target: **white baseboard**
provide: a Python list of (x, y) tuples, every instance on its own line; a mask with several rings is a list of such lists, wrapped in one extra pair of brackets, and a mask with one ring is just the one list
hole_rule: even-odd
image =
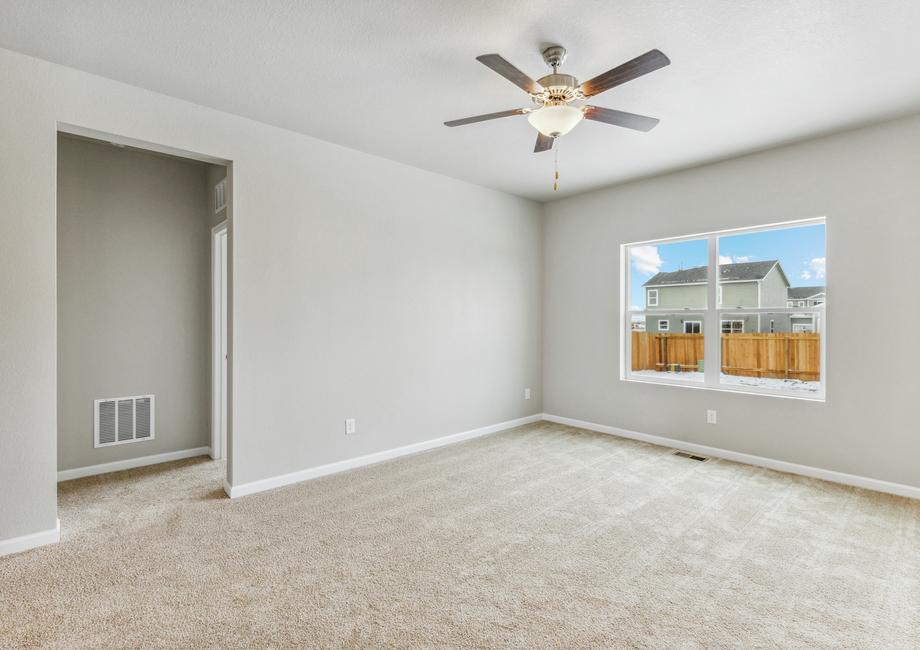
[(39, 532), (4, 540), (0, 540), (0, 556), (10, 555), (45, 545), (58, 543), (60, 539), (60, 521), (58, 518), (55, 528)]
[(210, 454), (210, 446), (189, 449), (152, 455), (131, 459), (59, 471), (57, 480), (60, 482), (90, 476), (129, 469)]
[(401, 447), (374, 453), (282, 475), (238, 485), (230, 485), (225, 482), (225, 490), (231, 498), (236, 498), (364, 466), (487, 435), (542, 420), (542, 413), (516, 419)]
[(920, 487), (896, 483), (809, 466), (713, 447), (668, 438), (575, 419), (548, 414), (544, 414), (542, 418), (546, 421), (636, 440), (666, 447), (676, 448), (697, 454), (716, 457), (731, 461), (824, 480), (832, 482), (905, 497), (920, 499)]

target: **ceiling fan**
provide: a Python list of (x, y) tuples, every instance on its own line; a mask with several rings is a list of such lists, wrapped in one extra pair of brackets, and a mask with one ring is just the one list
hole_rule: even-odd
[(444, 122), (449, 128), (493, 119), (527, 114), (529, 122), (538, 132), (534, 153), (552, 149), (555, 139), (568, 133), (583, 119), (587, 119), (646, 132), (658, 125), (659, 119), (591, 105), (576, 106), (572, 103), (593, 96), (671, 64), (669, 58), (656, 48), (581, 84), (573, 75), (557, 73), (567, 54), (563, 46), (550, 46), (542, 51), (544, 61), (552, 68), (553, 72), (535, 81), (498, 54), (487, 54), (475, 57), (482, 63), (515, 84), (529, 94), (536, 107), (514, 109)]

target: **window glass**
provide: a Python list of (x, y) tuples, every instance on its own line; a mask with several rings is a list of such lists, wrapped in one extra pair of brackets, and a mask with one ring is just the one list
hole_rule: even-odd
[(708, 241), (703, 239), (629, 246), (629, 305), (631, 311), (642, 311), (646, 309), (698, 309), (706, 307), (706, 286), (708, 270)]
[[(820, 392), (820, 313), (810, 310), (823, 304), (826, 293), (825, 225), (821, 223), (727, 235), (718, 237), (719, 283), (722, 297), (719, 318), (722, 340), (720, 384), (804, 394)], [(745, 309), (762, 310), (766, 308), (779, 308), (783, 313), (739, 313)]]
[[(814, 219), (781, 226), (771, 226), (623, 246), (622, 251), (628, 274), (623, 297), (629, 335), (624, 337), (625, 359), (622, 372), (625, 379), (659, 379), (674, 383), (701, 382), (707, 387), (770, 393), (785, 393), (824, 398), (823, 366), (825, 353), (826, 260), (824, 219)], [(719, 354), (707, 364), (704, 359), (705, 335), (720, 339), (712, 351)], [(712, 294), (716, 304), (707, 304)]]
[(678, 382), (704, 382), (704, 352), (703, 315), (698, 313), (675, 312), (666, 314), (658, 313), (647, 315), (643, 327), (634, 327), (631, 332), (631, 377)]

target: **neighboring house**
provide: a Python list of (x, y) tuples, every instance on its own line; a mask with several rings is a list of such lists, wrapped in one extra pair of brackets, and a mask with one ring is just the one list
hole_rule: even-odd
[[(804, 287), (790, 287), (787, 296), (787, 308), (811, 308), (818, 307), (824, 304), (826, 299), (826, 288), (822, 286), (808, 286)], [(814, 314), (791, 314), (790, 319), (792, 332), (817, 332), (817, 324)]]
[(793, 308), (798, 307), (809, 308), (819, 306), (825, 303), (826, 295), (826, 290), (824, 286), (809, 286), (805, 287), (790, 287), (787, 296), (787, 307)]
[[(800, 293), (809, 294), (801, 298), (803, 307), (813, 307), (822, 303), (824, 299), (823, 287), (792, 288), (778, 260), (761, 261), (720, 265), (720, 282), (717, 288), (719, 306), (723, 308), (760, 308), (798, 306), (789, 304), (794, 293), (796, 302)], [(670, 310), (690, 313), (665, 313), (646, 316), (646, 332), (702, 333), (702, 314), (692, 314), (693, 309), (704, 309), (706, 304), (706, 283), (707, 267), (703, 266), (669, 272), (660, 272), (644, 283), (647, 310)], [(722, 333), (763, 332), (814, 331), (816, 324), (811, 314), (739, 314), (725, 317), (720, 322)]]

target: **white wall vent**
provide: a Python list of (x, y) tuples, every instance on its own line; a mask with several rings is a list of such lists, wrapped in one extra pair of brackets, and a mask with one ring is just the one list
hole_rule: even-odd
[(94, 401), (94, 447), (101, 447), (153, 439), (155, 435), (155, 395), (142, 395), (138, 396), (98, 399)]
[(227, 192), (227, 179), (225, 178), (216, 184), (214, 188), (214, 211), (217, 213), (226, 208)]

